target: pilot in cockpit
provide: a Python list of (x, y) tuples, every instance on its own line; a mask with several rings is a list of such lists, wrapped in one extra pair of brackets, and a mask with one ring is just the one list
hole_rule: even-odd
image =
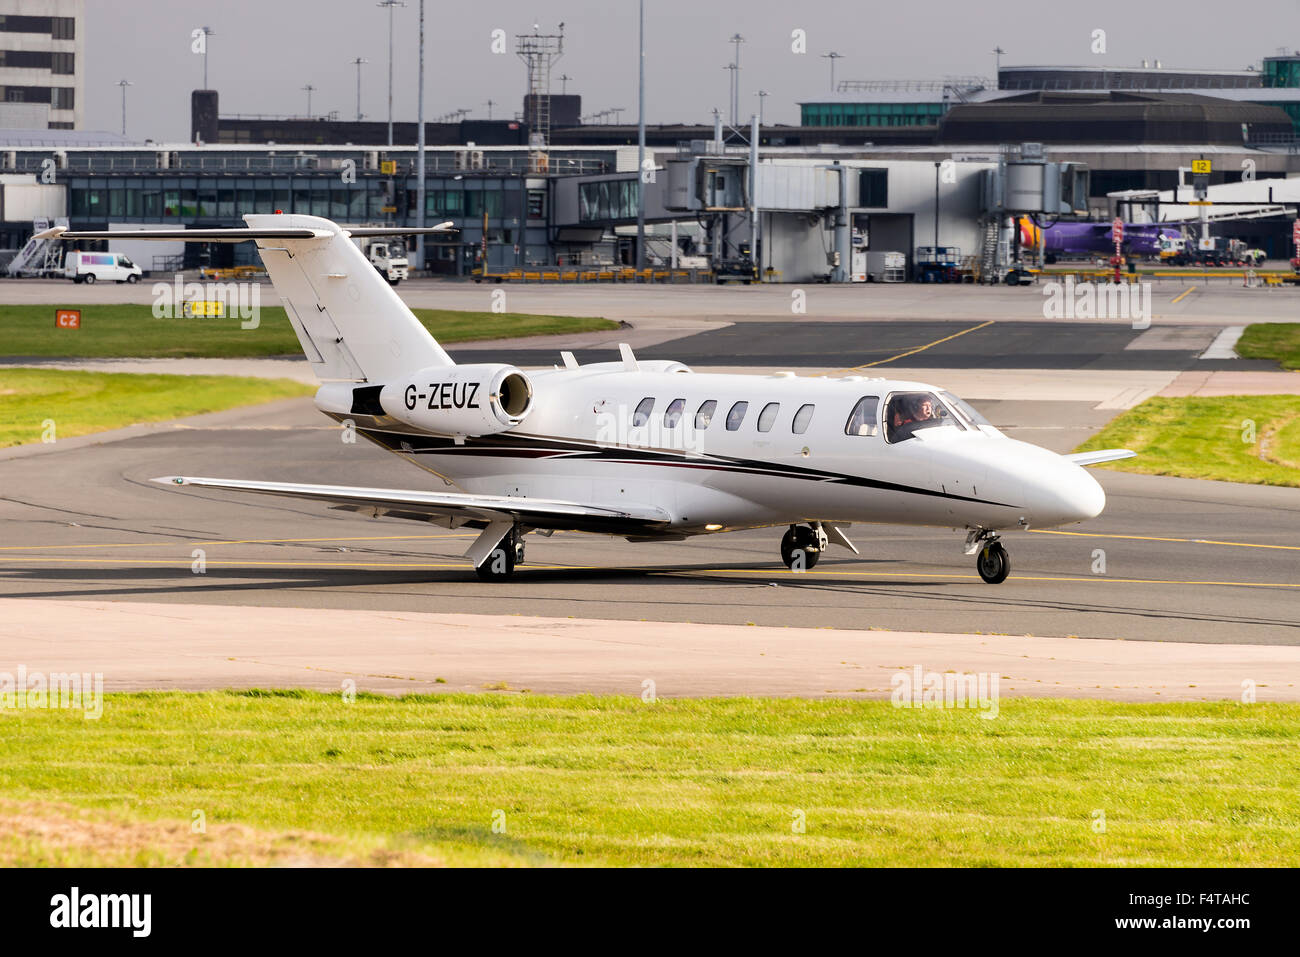
[(900, 441), (911, 437), (917, 429), (926, 427), (938, 418), (932, 396), (899, 396), (894, 403), (894, 410), (891, 418), (892, 432), (892, 441)]

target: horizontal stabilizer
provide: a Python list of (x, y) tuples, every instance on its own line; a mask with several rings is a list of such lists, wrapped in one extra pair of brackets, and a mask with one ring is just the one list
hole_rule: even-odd
[(1135, 457), (1137, 453), (1130, 450), (1120, 449), (1110, 449), (1086, 452), (1074, 453), (1063, 456), (1068, 460), (1080, 466), (1087, 466)]

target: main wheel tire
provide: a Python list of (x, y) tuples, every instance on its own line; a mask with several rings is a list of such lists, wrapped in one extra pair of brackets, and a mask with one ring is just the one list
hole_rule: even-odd
[(798, 560), (802, 557), (802, 571), (811, 570), (817, 563), (820, 557), (820, 551), (814, 531), (809, 526), (792, 526), (782, 538), (780, 549), (783, 562), (789, 568), (794, 568)]
[(94, 284), (96, 281), (96, 276), (92, 273), (86, 273), (82, 281), (87, 284)]
[(1000, 542), (990, 542), (984, 546), (978, 554), (977, 561), (977, 571), (984, 582), (990, 584), (1000, 584), (1007, 578), (1010, 570), (1009, 554)]
[(475, 567), (476, 574), (482, 581), (501, 582), (511, 578), (515, 569), (516, 545), (508, 535), (488, 556), (483, 563)]

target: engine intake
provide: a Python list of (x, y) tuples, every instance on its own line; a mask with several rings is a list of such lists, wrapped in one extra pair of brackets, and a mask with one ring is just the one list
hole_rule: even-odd
[(531, 409), (533, 392), (531, 384), (523, 372), (512, 366), (501, 364), (430, 366), (403, 380), (385, 385), (379, 392), (379, 403), (386, 414), (404, 423), (432, 433), (453, 436), (473, 436), (499, 433), (519, 424)]

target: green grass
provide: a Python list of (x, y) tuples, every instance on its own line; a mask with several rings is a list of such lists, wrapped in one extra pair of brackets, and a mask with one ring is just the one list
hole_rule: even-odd
[(169, 375), (110, 373), (24, 368), (0, 368), (0, 447), (42, 442), (52, 421), (55, 440), (148, 422), (161, 421), (314, 393), (313, 388), (291, 380), (202, 375)]
[[(993, 721), (972, 710), (903, 710), (882, 701), (776, 699), (642, 700), (628, 697), (545, 697), (522, 694), (389, 697), (291, 692), (109, 694), (99, 721), (69, 711), (0, 710), (0, 865), (88, 864), (377, 863), (664, 865), (1293, 865), (1299, 858), (1300, 705), (1228, 703), (1128, 704), (1007, 698)], [(202, 812), (207, 834), (191, 834), (195, 811)], [(801, 811), (806, 832), (791, 828)]]
[(1113, 420), (1103, 431), (1079, 447), (1078, 451), (1126, 447), (1138, 453), (1138, 457), (1098, 466), (1124, 471), (1258, 484), (1300, 486), (1300, 395), (1264, 395), (1254, 396), (1151, 398)]
[[(55, 329), (55, 305), (0, 305), (0, 346), (8, 356), (102, 358), (156, 358), (202, 357), (225, 358), (301, 355), (301, 349), (281, 305), (261, 307), (257, 329), (242, 329), (239, 318), (155, 318), (149, 305), (67, 305), (59, 308), (80, 308), (83, 322), (79, 330)], [(433, 336), (444, 344), (487, 339), (578, 333), (618, 328), (618, 324), (606, 319), (503, 313), (416, 309), (415, 313)]]
[(1247, 326), (1234, 349), (1240, 357), (1254, 359), (1273, 359), (1278, 361), (1285, 370), (1300, 370), (1300, 323), (1258, 323)]

